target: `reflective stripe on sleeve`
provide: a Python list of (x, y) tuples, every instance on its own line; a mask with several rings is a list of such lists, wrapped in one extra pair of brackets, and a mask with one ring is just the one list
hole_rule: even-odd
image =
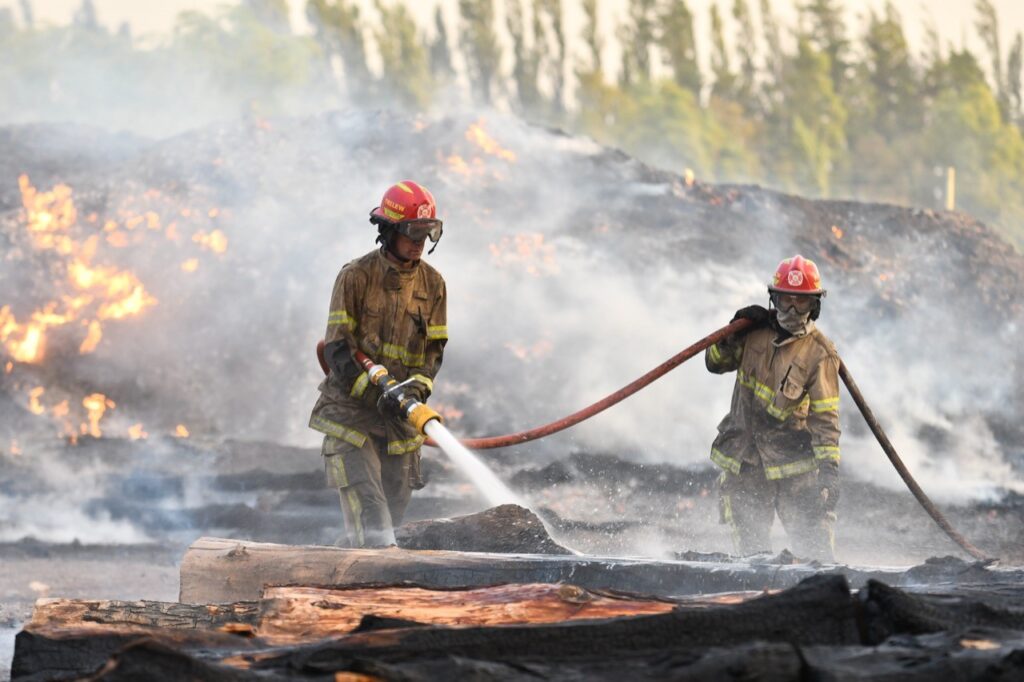
[(325, 434), (342, 440), (358, 448), (362, 448), (367, 439), (367, 435), (359, 431), (324, 418), (319, 416), (314, 416), (310, 418), (309, 427)]
[(446, 325), (439, 325), (435, 326), (427, 326), (427, 340), (440, 340), (448, 338), (448, 331)]
[(716, 344), (712, 344), (709, 349), (709, 356), (713, 364), (719, 364), (721, 360), (721, 355), (719, 350)]
[(716, 448), (712, 448), (710, 459), (716, 464), (725, 470), (735, 474), (739, 474), (741, 467), (741, 462), (723, 453)]
[(418, 382), (422, 384), (426, 387), (428, 391), (432, 393), (434, 388), (433, 381), (428, 377), (424, 375), (420, 374), (412, 374), (409, 378)]
[(763, 402), (769, 415), (781, 421), (788, 419), (792, 414), (810, 403), (809, 396), (804, 396), (803, 400), (785, 409), (779, 409), (774, 404), (776, 392), (747, 373), (740, 371), (737, 377), (737, 382), (742, 386), (751, 390), (757, 398)]
[(813, 450), (816, 460), (821, 461), (825, 460), (837, 462), (838, 463), (840, 461), (841, 455), (839, 446), (829, 445), (823, 446), (813, 446)]
[(347, 501), (349, 514), (354, 526), (355, 538), (359, 547), (365, 546), (365, 538), (363, 525), (361, 516), (362, 510), (362, 506), (357, 491), (351, 487), (340, 489), (343, 506)]
[(339, 326), (345, 326), (354, 332), (357, 325), (355, 319), (350, 316), (346, 310), (334, 310), (329, 313), (328, 320), (328, 327)]
[(387, 451), (389, 455), (400, 455), (415, 451), (420, 448), (425, 439), (421, 436), (417, 436), (413, 438), (399, 441), (388, 441)]
[(810, 410), (817, 413), (836, 411), (838, 410), (840, 400), (839, 396), (824, 399), (811, 401), (810, 406)]
[(358, 377), (354, 383), (350, 392), (350, 396), (354, 398), (359, 398), (363, 396), (369, 384), (369, 378), (368, 373), (364, 371)]
[(775, 466), (766, 466), (764, 469), (767, 480), (777, 480), (815, 471), (818, 466), (817, 460), (813, 458), (809, 458), (803, 460)]

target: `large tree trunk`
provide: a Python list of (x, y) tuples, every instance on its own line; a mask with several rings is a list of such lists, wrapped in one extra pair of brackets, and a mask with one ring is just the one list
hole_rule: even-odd
[[(182, 561), (180, 600), (186, 603), (218, 603), (259, 600), (266, 585), (295, 585), (337, 587), (367, 584), (412, 584), (431, 589), (480, 587), (511, 583), (569, 583), (593, 590), (611, 590), (666, 597), (750, 590), (783, 589), (823, 570), (810, 565), (689, 562), (567, 556), (511, 555), (433, 551), (409, 551), (396, 548), (380, 549), (343, 549), (319, 546), (296, 546), (246, 542), (204, 537), (192, 544)], [(827, 572), (842, 573), (855, 585), (863, 585), (868, 578), (896, 581), (901, 572), (889, 570), (864, 571), (840, 567)]]

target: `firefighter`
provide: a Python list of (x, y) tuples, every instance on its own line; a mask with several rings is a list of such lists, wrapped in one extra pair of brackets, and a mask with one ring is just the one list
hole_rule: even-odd
[(430, 396), (447, 339), (445, 282), (440, 273), (421, 259), (427, 238), (436, 245), (442, 234), (442, 221), (437, 218), (435, 199), (425, 187), (407, 180), (390, 187), (370, 216), (370, 222), (377, 227), (379, 247), (345, 265), (337, 277), (331, 299), (323, 356), (330, 371), (319, 387), (320, 396), (311, 414), (310, 427), (325, 434), (322, 449), (328, 485), (338, 488), (348, 542), (352, 548), (395, 545), (394, 527), (400, 524), (413, 490), (424, 487), (420, 472), (420, 448), (424, 438), (403, 418), (395, 401), (369, 382), (367, 375), (353, 358), (357, 348), (386, 369), (399, 382), (409, 381), (405, 392), (423, 402)]
[(719, 480), (719, 499), (722, 521), (731, 525), (737, 551), (742, 555), (771, 551), (769, 533), (777, 511), (797, 556), (834, 561), (834, 528), (839, 491), (839, 358), (833, 343), (815, 327), (824, 294), (818, 269), (813, 262), (798, 255), (781, 262), (768, 289), (770, 310), (758, 305), (741, 308), (732, 319), (751, 319), (754, 324), (746, 330), (706, 349), (705, 367), (714, 374), (737, 371), (730, 412), (720, 424), (711, 452), (711, 460), (723, 470)]

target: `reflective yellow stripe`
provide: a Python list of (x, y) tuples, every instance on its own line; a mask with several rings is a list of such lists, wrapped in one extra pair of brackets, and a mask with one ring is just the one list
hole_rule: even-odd
[(739, 474), (741, 466), (741, 462), (723, 453), (716, 448), (712, 448), (710, 459), (716, 464), (722, 468), (735, 474)]
[(811, 411), (818, 413), (838, 410), (840, 399), (838, 395), (834, 397), (811, 401), (810, 406)]
[(338, 485), (339, 488), (348, 486), (347, 474), (344, 466), (343, 457), (339, 454), (334, 454), (326, 456), (333, 459), (328, 460), (327, 464), (330, 468), (335, 481)]
[(427, 326), (427, 340), (439, 340), (448, 338), (448, 331), (446, 325), (440, 325), (436, 326)]
[(314, 416), (310, 418), (309, 427), (325, 434), (342, 440), (360, 449), (365, 443), (367, 439), (367, 435), (359, 431), (345, 426), (319, 416)]
[(816, 460), (826, 460), (839, 462), (841, 457), (840, 448), (837, 446), (827, 445), (829, 446), (813, 446), (813, 450)]
[(425, 353), (415, 354), (411, 353), (404, 347), (390, 343), (384, 343), (379, 353), (381, 357), (399, 360), (404, 365), (408, 367), (415, 367), (422, 366), (425, 362)]
[(736, 381), (742, 386), (750, 389), (766, 406), (766, 411), (772, 416), (781, 421), (788, 419), (793, 413), (809, 404), (809, 396), (805, 396), (800, 402), (785, 409), (779, 409), (773, 404), (777, 393), (764, 384), (755, 379), (752, 375), (740, 371)]
[(328, 327), (337, 326), (345, 326), (354, 331), (357, 325), (355, 319), (350, 316), (345, 310), (336, 310), (330, 312), (328, 318)]
[(396, 186), (400, 188), (406, 192), (411, 194), (414, 193), (412, 189), (409, 186), (402, 182), (396, 184)]
[(433, 393), (433, 381), (428, 377), (424, 375), (420, 374), (412, 374), (410, 379), (417, 381), (425, 386), (429, 392)]
[(420, 448), (424, 440), (423, 436), (417, 436), (410, 439), (399, 441), (388, 441), (388, 455), (400, 455), (415, 451)]
[(716, 364), (720, 363), (721, 359), (721, 355), (716, 343), (709, 347), (709, 355), (712, 363)]
[(776, 466), (770, 466), (764, 468), (766, 478), (769, 480), (776, 480), (795, 476), (813, 471), (817, 469), (818, 463), (814, 458), (807, 459)]
[(360, 398), (365, 392), (369, 384), (369, 377), (367, 372), (362, 372), (353, 384), (349, 395), (354, 398)]
[(346, 496), (353, 522), (358, 546), (361, 547), (365, 545), (365, 539), (363, 525), (361, 517), (362, 507), (358, 494), (354, 488), (342, 489), (343, 501)]

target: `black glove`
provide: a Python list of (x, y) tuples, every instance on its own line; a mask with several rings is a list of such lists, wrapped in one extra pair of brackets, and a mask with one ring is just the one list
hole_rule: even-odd
[(769, 310), (763, 306), (759, 305), (752, 305), (737, 310), (730, 322), (733, 322), (739, 319), (745, 319), (750, 320), (754, 323), (747, 329), (752, 329), (767, 325), (770, 319)]
[(818, 473), (818, 488), (820, 492), (820, 497), (821, 503), (826, 513), (834, 513), (840, 497), (840, 484), (839, 479), (838, 464), (834, 462), (824, 462), (819, 466)]
[(401, 418), (404, 416), (396, 392), (384, 391), (377, 400), (377, 409), (384, 418)]

